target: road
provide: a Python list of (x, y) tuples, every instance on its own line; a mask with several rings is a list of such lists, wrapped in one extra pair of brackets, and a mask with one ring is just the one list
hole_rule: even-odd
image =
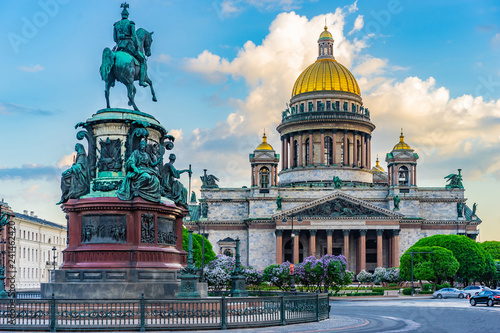
[(451, 332), (455, 333), (466, 332), (491, 332), (500, 331), (500, 305), (491, 308), (484, 305), (472, 307), (466, 299), (416, 299), (374, 300), (336, 300), (331, 302), (331, 308), (330, 319), (321, 322), (286, 326), (235, 330), (228, 330), (230, 332), (345, 332), (367, 333), (372, 332), (388, 332), (392, 333), (407, 332), (444, 333)]

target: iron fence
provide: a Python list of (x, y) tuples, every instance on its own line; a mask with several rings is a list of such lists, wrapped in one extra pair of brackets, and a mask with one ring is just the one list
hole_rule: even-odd
[(177, 330), (220, 329), (245, 327), (282, 325), (318, 321), (329, 318), (329, 294), (282, 294), (278, 296), (250, 297), (218, 297), (198, 299), (176, 299), (154, 300), (141, 298), (133, 300), (89, 300), (47, 299), (0, 299), (0, 330), (7, 331), (43, 330), (48, 331), (89, 330), (155, 330), (162, 329)]

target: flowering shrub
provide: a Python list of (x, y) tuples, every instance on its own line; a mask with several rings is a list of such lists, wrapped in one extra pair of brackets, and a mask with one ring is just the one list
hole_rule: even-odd
[(372, 279), (374, 283), (377, 283), (386, 282), (386, 280), (384, 278), (385, 275), (387, 270), (386, 269), (386, 268), (381, 267), (377, 267), (374, 272), (372, 276)]
[(246, 280), (246, 284), (256, 286), (260, 285), (263, 281), (263, 274), (261, 270), (258, 270), (250, 266), (248, 267), (243, 267), (242, 272), (244, 276), (245, 274)]
[(387, 269), (385, 274), (384, 275), (384, 281), (391, 283), (397, 283), (401, 282), (399, 271), (400, 273), (399, 268), (393, 267), (394, 268), (389, 268)]
[(342, 255), (335, 256), (333, 255), (325, 255), (319, 260), (322, 266), (323, 270), (323, 279), (324, 291), (327, 292), (330, 288), (337, 292), (343, 287), (351, 283), (354, 275), (353, 273), (347, 270), (348, 261), (346, 257)]
[(295, 265), (295, 274), (297, 278), (297, 282), (302, 284), (308, 291), (315, 288), (319, 288), (321, 286), (324, 273), (323, 268), (319, 260), (313, 256), (309, 256), (304, 259), (304, 261)]
[(290, 289), (291, 283), (290, 266), (290, 262), (286, 261), (280, 265), (274, 264), (265, 268), (263, 272), (263, 281), (269, 282), (282, 290), (286, 291)]
[(209, 287), (214, 290), (219, 291), (225, 288), (230, 284), (231, 278), (231, 274), (235, 267), (235, 259), (221, 254), (218, 255), (204, 268), (203, 273), (202, 280), (207, 282)]
[(373, 275), (371, 273), (367, 272), (364, 270), (362, 270), (357, 276), (357, 280), (361, 283), (367, 283), (372, 282)]

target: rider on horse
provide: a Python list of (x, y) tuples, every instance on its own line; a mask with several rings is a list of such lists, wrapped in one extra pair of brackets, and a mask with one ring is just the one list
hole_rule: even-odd
[(143, 53), (139, 49), (135, 26), (133, 21), (128, 20), (129, 13), (126, 9), (130, 6), (124, 2), (121, 6), (123, 9), (121, 13), (122, 19), (114, 24), (114, 29), (113, 36), (114, 40), (117, 44), (113, 50), (116, 51), (123, 51), (133, 56), (140, 63), (139, 83), (141, 86), (146, 87), (145, 79), (146, 71), (146, 59)]

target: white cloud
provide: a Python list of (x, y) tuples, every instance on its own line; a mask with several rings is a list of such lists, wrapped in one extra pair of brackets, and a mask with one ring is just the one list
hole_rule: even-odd
[(234, 1), (227, 0), (223, 0), (221, 7), (222, 15), (227, 16), (234, 14), (235, 14), (241, 11), (241, 9), (238, 9), (235, 5)]
[(367, 59), (356, 67), (354, 68), (353, 72), (354, 72), (363, 76), (379, 75), (385, 72), (387, 66), (388, 60), (384, 59), (368, 57)]
[(76, 152), (71, 153), (73, 154), (63, 156), (57, 163), (56, 166), (59, 168), (71, 167), (74, 162), (76, 157)]
[(355, 31), (359, 31), (363, 28), (364, 24), (363, 15), (358, 15), (354, 23), (353, 29), (350, 31), (348, 35), (350, 35), (354, 33)]
[(172, 129), (167, 133), (175, 138), (175, 142), (178, 142), (182, 140), (183, 138), (183, 130), (181, 129)]
[(19, 67), (20, 70), (26, 72), (34, 73), (37, 72), (45, 70), (43, 69), (45, 68), (38, 64), (37, 65), (31, 66), (23, 66)]
[(170, 55), (166, 54), (159, 54), (159, 55), (151, 60), (161, 63), (169, 63), (172, 59), (172, 57)]

